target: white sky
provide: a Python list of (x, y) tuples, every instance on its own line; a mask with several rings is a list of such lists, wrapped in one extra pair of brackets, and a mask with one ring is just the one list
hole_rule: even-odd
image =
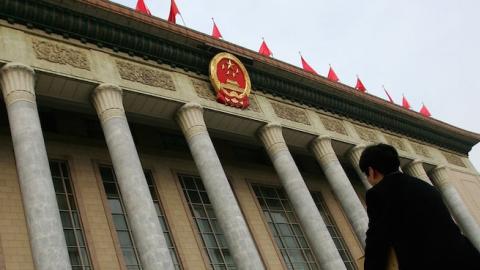
[[(397, 104), (401, 102), (402, 92), (407, 97), (413, 109), (419, 110), (423, 101), (427, 105), (433, 117), (461, 128), (480, 133), (480, 127), (475, 119), (480, 116), (480, 68), (480, 2), (475, 0), (404, 0), (400, 1), (376, 0), (295, 0), (247, 0), (231, 1), (209, 0), (176, 0), (177, 5), (188, 27), (211, 35), (213, 16), (225, 40), (253, 50), (257, 51), (264, 37), (275, 58), (285, 62), (300, 66), (299, 50), (307, 61), (318, 73), (325, 76), (330, 62), (343, 83), (354, 86), (358, 74), (369, 92), (382, 98), (386, 98), (382, 88), (383, 83)], [(166, 19), (169, 11), (170, 0), (144, 0), (154, 16)], [(470, 157), (476, 168), (480, 170), (480, 146), (476, 145), (470, 153)], [(116, 0), (115, 2), (134, 8), (137, 0)], [(177, 16), (177, 24), (182, 22)]]

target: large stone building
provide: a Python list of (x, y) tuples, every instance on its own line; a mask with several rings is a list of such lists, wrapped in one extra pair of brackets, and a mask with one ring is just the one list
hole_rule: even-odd
[[(480, 176), (469, 160), (468, 153), (480, 139), (479, 135), (421, 115), (277, 60), (265, 57), (249, 50), (126, 8), (110, 2), (97, 0), (7, 0), (0, 2), (0, 78), (3, 100), (0, 110), (0, 269), (102, 269), (362, 269), (365, 232), (368, 222), (364, 205), (364, 195), (369, 186), (357, 165), (362, 148), (367, 144), (381, 142), (392, 144), (400, 151), (402, 170), (438, 187), (457, 222), (479, 249), (480, 245)], [(210, 78), (209, 63), (221, 51), (237, 56), (236, 65), (244, 65), (251, 79), (250, 106), (242, 109), (218, 103)]]

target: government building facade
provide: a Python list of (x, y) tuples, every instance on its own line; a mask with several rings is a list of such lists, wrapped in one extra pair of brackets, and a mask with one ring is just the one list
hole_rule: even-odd
[[(93, 269), (98, 270), (219, 269), (363, 269), (365, 234), (368, 224), (364, 196), (370, 186), (358, 166), (359, 157), (366, 145), (383, 142), (393, 145), (401, 155), (401, 170), (437, 187), (464, 234), (480, 249), (480, 175), (469, 160), (468, 153), (480, 139), (479, 135), (424, 116), (360, 91), (244, 48), (107, 1), (95, 0), (9, 0), (0, 2), (0, 86), (2, 92), (0, 110), (0, 269), (13, 270)], [(391, 268), (396, 268), (392, 253)]]

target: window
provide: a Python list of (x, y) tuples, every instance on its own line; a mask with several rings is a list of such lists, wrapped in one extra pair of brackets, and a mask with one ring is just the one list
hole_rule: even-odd
[(304, 235), (303, 231), (291, 206), (282, 188), (252, 184), (252, 186), (274, 239), (283, 257), (288, 269), (320, 269)]
[(215, 269), (236, 269), (233, 260), (233, 258), (228, 249), (224, 234), (219, 225), (214, 213), (213, 208), (210, 202), (206, 191), (200, 178), (196, 176), (179, 175), (179, 177), (183, 190), (194, 220), (200, 233), (206, 251), (209, 257), (211, 266)]
[(154, 180), (152, 175), (150, 171), (145, 170), (145, 174), (147, 182), (153, 201), (160, 223), (162, 228), (167, 245), (170, 251), (171, 256), (176, 269), (181, 269), (181, 267), (178, 259), (178, 255), (175, 248), (174, 243), (170, 234), (170, 229), (166, 221), (163, 209), (157, 196)]
[(113, 222), (116, 229), (120, 247), (122, 251), (125, 263), (128, 270), (140, 270), (142, 268), (137, 250), (134, 244), (133, 237), (129, 224), (125, 208), (118, 185), (117, 180), (112, 167), (108, 166), (100, 166), (100, 172), (108, 203), (110, 207)]
[(92, 269), (91, 260), (87, 248), (84, 234), (75, 198), (68, 168), (66, 161), (54, 160), (49, 161), (55, 191), (64, 233), (71, 265), (73, 270), (88, 270)]
[(344, 240), (332, 218), (330, 213), (320, 192), (311, 192), (312, 196), (317, 207), (337, 248), (347, 269), (352, 270), (356, 269), (355, 265), (349, 252), (345, 244)]

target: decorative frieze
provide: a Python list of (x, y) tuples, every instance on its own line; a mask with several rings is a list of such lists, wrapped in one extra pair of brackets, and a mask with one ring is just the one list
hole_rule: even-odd
[(54, 63), (65, 65), (69, 65), (81, 69), (90, 70), (90, 64), (86, 52), (76, 49), (70, 47), (57, 42), (55, 42), (33, 38), (32, 43), (34, 52), (37, 59), (45, 60)]
[(466, 166), (462, 160), (459, 156), (451, 153), (442, 151), (442, 153), (445, 157), (447, 161), (451, 164), (462, 167), (466, 167)]
[(404, 151), (408, 151), (407, 150), (405, 143), (402, 140), (401, 138), (395, 136), (384, 134), (386, 141), (391, 145), (397, 149)]
[(323, 116), (319, 116), (325, 128), (326, 129), (340, 134), (347, 135), (349, 135), (348, 134), (342, 122), (339, 120)]
[(426, 147), (422, 145), (417, 143), (411, 142), (411, 144), (416, 154), (429, 158), (432, 158), (432, 156)]
[(354, 126), (360, 138), (365, 141), (373, 142), (377, 142), (378, 140), (378, 138), (375, 132), (374, 131), (364, 127), (358, 126)]
[(284, 119), (300, 123), (307, 125), (310, 125), (306, 112), (302, 109), (289, 105), (283, 103), (275, 102), (271, 102), (271, 104), (273, 108), (276, 115), (281, 118)]
[(168, 74), (157, 69), (125, 61), (116, 60), (116, 63), (120, 76), (122, 79), (131, 81), (155, 87), (159, 87), (167, 90), (176, 91), (171, 75)]
[(191, 79), (192, 84), (197, 95), (198, 96), (201, 98), (213, 101), (215, 101), (215, 97), (214, 92), (209, 83), (199, 80)]

